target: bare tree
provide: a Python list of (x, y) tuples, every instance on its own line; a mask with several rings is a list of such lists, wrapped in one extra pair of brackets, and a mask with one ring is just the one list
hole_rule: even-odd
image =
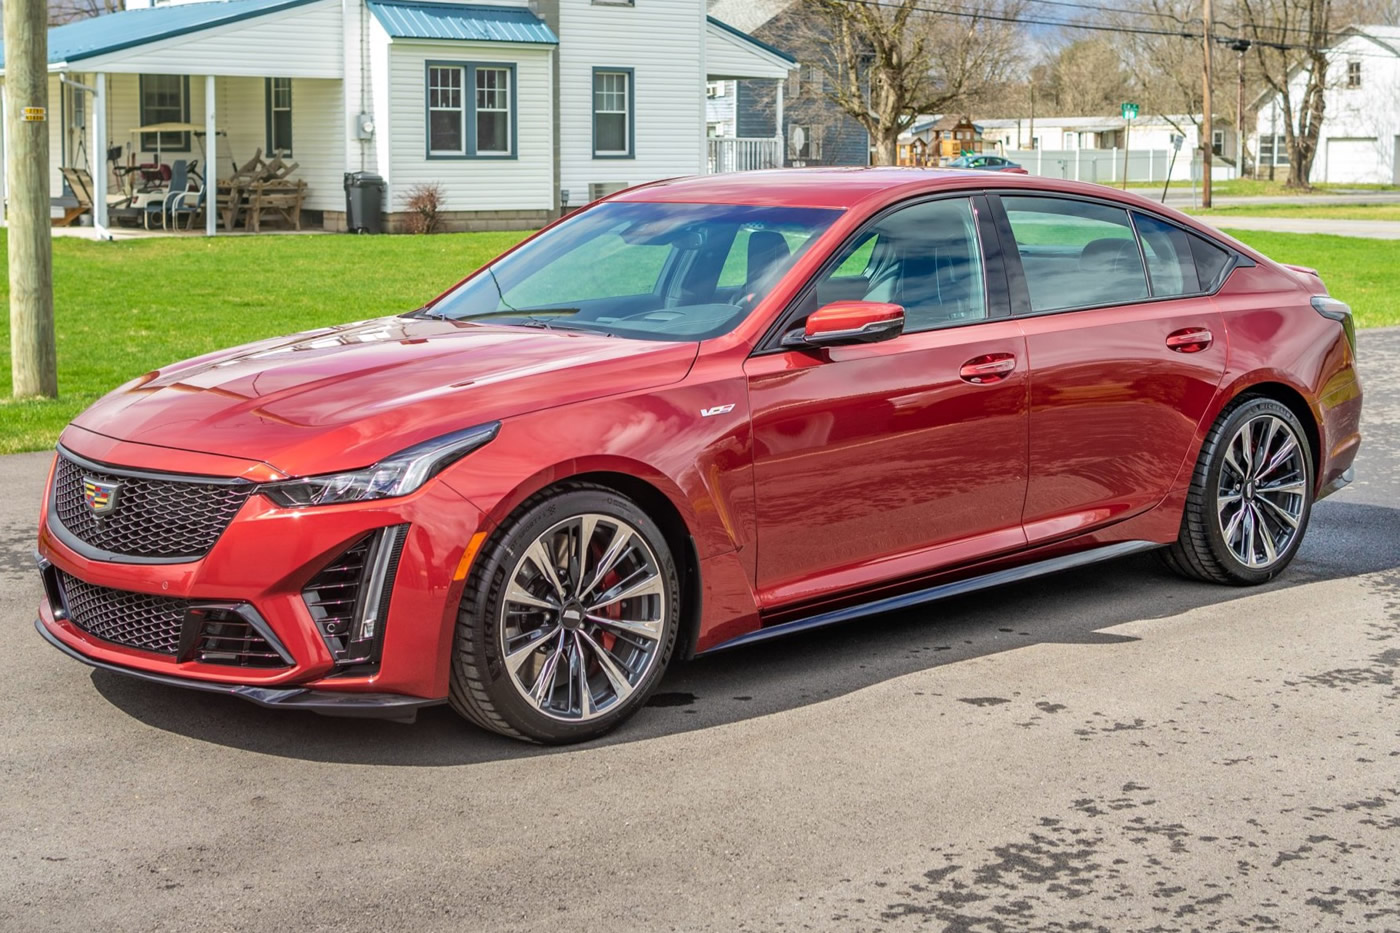
[(1288, 187), (1307, 189), (1324, 116), (1328, 63), (1327, 56), (1333, 13), (1333, 0), (1238, 0), (1238, 14), (1246, 37), (1250, 39), (1262, 82), (1277, 98), (1281, 113), (1289, 159)]
[(49, 26), (53, 26), (125, 10), (125, 0), (49, 0), (48, 7)]
[(898, 136), (921, 114), (947, 113), (974, 106), (980, 98), (1007, 81), (1017, 60), (1017, 28), (1010, 21), (1018, 14), (1020, 0), (1001, 0), (963, 9), (940, 4), (945, 12), (933, 12), (923, 0), (798, 0), (794, 9), (803, 15), (803, 28), (797, 37), (799, 57), (825, 71), (825, 96), (866, 129), (873, 143), (876, 164), (895, 164)]

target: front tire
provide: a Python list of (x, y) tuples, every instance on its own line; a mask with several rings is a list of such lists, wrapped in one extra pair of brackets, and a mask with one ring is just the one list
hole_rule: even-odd
[(1313, 501), (1314, 467), (1304, 428), (1289, 408), (1269, 398), (1250, 398), (1224, 411), (1206, 438), (1194, 472), (1178, 540), (1164, 555), (1169, 566), (1185, 577), (1235, 585), (1258, 585), (1275, 577), (1292, 561), (1305, 534)]
[(513, 737), (551, 745), (582, 741), (604, 734), (635, 713), (659, 683), (674, 649), (679, 621), (679, 579), (673, 556), (660, 529), (635, 503), (610, 489), (581, 484), (529, 502), (493, 536), (477, 560), (461, 602), (454, 645), (450, 702), (455, 709), (478, 726)]

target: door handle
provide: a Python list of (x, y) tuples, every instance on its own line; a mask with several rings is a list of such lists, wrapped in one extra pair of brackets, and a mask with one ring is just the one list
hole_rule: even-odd
[(1166, 337), (1166, 346), (1175, 351), (1185, 353), (1193, 353), (1202, 351), (1210, 347), (1213, 342), (1213, 335), (1209, 329), (1197, 327), (1177, 330)]
[(962, 364), (959, 373), (961, 379), (975, 385), (993, 384), (1002, 381), (1016, 369), (1017, 363), (1014, 355), (1009, 353), (993, 353), (976, 357)]

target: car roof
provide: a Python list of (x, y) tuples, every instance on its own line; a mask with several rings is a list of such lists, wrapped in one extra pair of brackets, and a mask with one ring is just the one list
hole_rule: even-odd
[(946, 168), (900, 167), (818, 167), (778, 169), (679, 177), (631, 188), (612, 196), (610, 200), (657, 202), (741, 204), (848, 209), (873, 200), (881, 202), (946, 190), (990, 188), (1003, 189), (1011, 188), (1078, 195), (1122, 202), (1137, 206), (1150, 206), (1160, 210), (1160, 205), (1126, 192), (1095, 184), (1034, 176), (991, 175), (984, 171)]
[(978, 190), (1075, 195), (1159, 214), (1208, 238), (1222, 242), (1258, 261), (1262, 254), (1203, 222), (1165, 205), (1132, 192), (1098, 184), (1030, 175), (972, 169), (889, 167), (826, 167), (778, 169), (680, 177), (634, 187), (612, 196), (606, 200), (648, 202), (705, 203), (845, 209), (863, 207), (875, 210), (903, 199), (943, 191)]

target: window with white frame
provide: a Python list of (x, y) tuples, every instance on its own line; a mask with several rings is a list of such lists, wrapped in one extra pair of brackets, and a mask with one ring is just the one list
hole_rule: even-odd
[(514, 90), (515, 70), (511, 64), (479, 63), (430, 63), (427, 68), (427, 150), (430, 158), (509, 158), (515, 156)]
[(289, 157), (293, 155), (292, 142), (292, 78), (267, 78), (266, 83), (267, 113), (267, 130), (266, 151), (271, 155)]
[(1215, 155), (1223, 155), (1225, 140), (1225, 132), (1222, 130), (1212, 130), (1212, 153)]
[(475, 152), (479, 155), (507, 155), (511, 152), (510, 99), (510, 69), (502, 67), (478, 67), (474, 69), (475, 79)]
[(1361, 61), (1347, 61), (1346, 78), (1346, 87), (1350, 89), (1360, 88), (1362, 86)]
[(706, 96), (710, 99), (721, 98), (725, 96), (725, 83), (722, 81), (713, 81), (707, 82), (706, 91)]
[(464, 99), (463, 93), (465, 66), (430, 66), (428, 70), (428, 150), (430, 155), (466, 155)]
[(1285, 166), (1289, 164), (1289, 156), (1286, 144), (1286, 137), (1282, 135), (1273, 136), (1262, 134), (1259, 137), (1259, 164)]
[(633, 140), (632, 115), (633, 94), (631, 70), (599, 70), (593, 73), (593, 151), (595, 157), (631, 157)]

